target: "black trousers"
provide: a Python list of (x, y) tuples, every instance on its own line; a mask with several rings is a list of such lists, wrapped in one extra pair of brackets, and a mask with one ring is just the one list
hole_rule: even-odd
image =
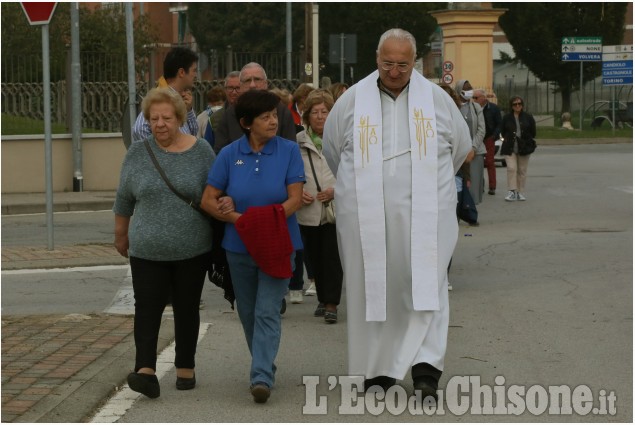
[(171, 299), (174, 317), (175, 335), (175, 367), (180, 368), (195, 368), (195, 356), (200, 323), (199, 305), (210, 256), (207, 252), (206, 254), (188, 259), (175, 261), (152, 261), (130, 256), (135, 303), (134, 332), (136, 351), (135, 372), (144, 367), (156, 370), (158, 336), (163, 313), (168, 299)]
[(302, 234), (305, 246), (305, 254), (312, 265), (318, 301), (324, 304), (332, 304), (339, 305), (341, 297), (343, 274), (337, 243), (336, 228), (334, 224), (324, 224), (317, 226), (306, 226), (300, 225), (300, 229)]

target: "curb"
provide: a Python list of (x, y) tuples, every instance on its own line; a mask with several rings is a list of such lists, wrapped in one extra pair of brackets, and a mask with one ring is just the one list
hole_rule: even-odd
[[(86, 211), (95, 211), (112, 210), (114, 201), (89, 201), (67, 202), (54, 202), (52, 211), (56, 213), (61, 212)], [(42, 213), (46, 213), (46, 204), (39, 202), (37, 203), (27, 203), (11, 205), (2, 205), (1, 212), (2, 215), (33, 214)]]
[(552, 139), (546, 139), (536, 138), (537, 145), (577, 145), (600, 144), (616, 144), (633, 143), (633, 139), (625, 137), (618, 137), (614, 138), (574, 138)]

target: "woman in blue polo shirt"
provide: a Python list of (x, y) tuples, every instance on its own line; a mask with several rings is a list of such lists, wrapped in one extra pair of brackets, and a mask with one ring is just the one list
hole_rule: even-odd
[[(219, 220), (226, 222), (225, 234), (222, 245), (226, 251), (237, 303), (237, 309), (252, 357), (250, 377), (252, 395), (257, 403), (266, 403), (275, 380), (275, 359), (279, 346), (281, 334), (280, 307), (289, 285), (289, 278), (274, 277), (264, 271), (255, 252), (250, 253), (235, 224), (243, 214), (248, 215), (247, 208), (280, 205), (278, 212), (286, 217), (287, 230), (276, 241), (266, 241), (274, 246), (290, 240), (288, 264), (293, 267), (294, 251), (303, 248), (295, 212), (301, 207), (303, 186), (305, 180), (303, 163), (297, 143), (276, 136), (278, 124), (277, 107), (280, 101), (276, 95), (265, 90), (251, 90), (241, 95), (235, 107), (236, 114), (245, 135), (221, 150), (209, 174), (202, 201), (202, 207)], [(247, 236), (257, 239), (261, 236), (257, 229)]]

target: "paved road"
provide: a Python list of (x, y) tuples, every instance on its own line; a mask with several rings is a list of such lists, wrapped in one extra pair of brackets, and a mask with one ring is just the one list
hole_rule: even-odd
[[(203, 330), (197, 358), (197, 388), (183, 393), (174, 388), (175, 373), (170, 363), (170, 347), (164, 353), (160, 399), (132, 398), (124, 390), (97, 412), (85, 413), (99, 421), (142, 422), (448, 422), (511, 422), (632, 421), (633, 308), (632, 271), (632, 160), (632, 144), (613, 145), (541, 146), (530, 161), (526, 203), (504, 203), (505, 168), (498, 168), (499, 190), (495, 197), (487, 196), (479, 208), (481, 227), (462, 226), (450, 277), (454, 289), (450, 295), (451, 317), (445, 372), (440, 382), (450, 400), (457, 398), (456, 381), (463, 376), (479, 377), (481, 384), (496, 385), (494, 396), (504, 395), (510, 403), (511, 388), (522, 385), (532, 396), (539, 396), (551, 386), (566, 385), (578, 396), (588, 386), (598, 409), (615, 394), (616, 415), (577, 415), (531, 414), (532, 402), (517, 415), (482, 415), (446, 405), (445, 414), (436, 416), (384, 413), (376, 416), (367, 410), (363, 415), (338, 413), (342, 403), (340, 387), (329, 390), (327, 378), (346, 374), (346, 308), (341, 308), (341, 322), (329, 327), (311, 315), (315, 301), (290, 306), (284, 318), (276, 387), (267, 405), (254, 405), (247, 389), (249, 357), (239, 321), (215, 287), (207, 285), (204, 296), (209, 305), (202, 313)], [(325, 396), (327, 414), (303, 415), (307, 399), (303, 377), (320, 376), (317, 396)], [(72, 402), (62, 406), (91, 406), (89, 400), (105, 377), (89, 386), (78, 381)], [(111, 366), (111, 375), (123, 376), (132, 365), (133, 351), (123, 351)], [(64, 409), (57, 409), (56, 416), (30, 416), (65, 421), (86, 416), (65, 416)], [(3, 422), (5, 417), (5, 327), (3, 322)], [(127, 284), (119, 276), (109, 283), (111, 293)], [(413, 388), (408, 378), (402, 382), (407, 394)], [(3, 304), (6, 292), (3, 272)], [(168, 316), (163, 328), (171, 327)]]

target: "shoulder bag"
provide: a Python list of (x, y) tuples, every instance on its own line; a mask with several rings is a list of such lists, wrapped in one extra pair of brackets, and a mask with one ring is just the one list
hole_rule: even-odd
[[(321, 224), (329, 223), (333, 225), (336, 221), (334, 206), (334, 201), (330, 201), (328, 202), (322, 203), (322, 209)], [(305, 148), (307, 152), (313, 176), (316, 183), (317, 188), (318, 192), (322, 191), (313, 165), (311, 150), (307, 148)]]
[(198, 212), (211, 221), (213, 236), (213, 240), (211, 252), (207, 266), (209, 280), (217, 286), (225, 290), (225, 297), (231, 304), (233, 310), (234, 293), (228, 266), (224, 249), (220, 246), (224, 232), (224, 223), (212, 217), (200, 207), (200, 204), (180, 193), (170, 182), (155, 156), (147, 139), (145, 139), (144, 144), (155, 167), (170, 190), (178, 197)]
[(171, 183), (164, 172), (155, 156), (147, 139), (144, 142), (145, 146), (154, 165), (157, 170), (168, 187), (175, 195), (181, 199), (190, 206), (197, 211), (207, 218), (210, 218), (210, 215), (201, 208), (200, 204), (180, 193)]
[(522, 138), (517, 138), (518, 146), (518, 155), (524, 156), (532, 154), (536, 149), (537, 145), (535, 139), (531, 138), (526, 139), (521, 137)]

